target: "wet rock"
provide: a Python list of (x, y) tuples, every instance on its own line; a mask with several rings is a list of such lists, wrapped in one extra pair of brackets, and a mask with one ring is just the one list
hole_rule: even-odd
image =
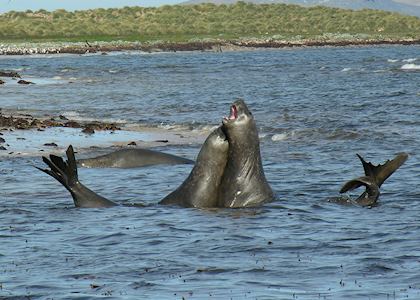
[(17, 129), (27, 129), (31, 128), (30, 123), (28, 120), (24, 119), (16, 119), (14, 123), (14, 127)]
[(66, 122), (64, 125), (65, 127), (74, 128), (80, 128), (81, 126), (78, 122), (74, 121), (68, 121), (70, 122)]
[(113, 123), (107, 123), (94, 122), (86, 124), (86, 128), (91, 128), (95, 130), (108, 130), (115, 131), (113, 130), (118, 130), (122, 129), (118, 127)]
[(59, 119), (62, 120), (70, 120), (68, 118), (62, 115), (59, 115)]
[(13, 71), (0, 71), (0, 77), (12, 77), (21, 78), (21, 77), (17, 72)]
[(133, 141), (127, 144), (130, 146), (136, 146), (137, 144), (137, 143)]
[(167, 140), (155, 140), (155, 142), (166, 143), (170, 142)]
[(25, 85), (36, 84), (34, 83), (29, 81), (23, 80), (22, 79), (20, 80), (16, 83)]
[(85, 127), (82, 131), (83, 133), (88, 134), (94, 134), (95, 132), (95, 130), (91, 127), (87, 126), (89, 127)]
[(54, 147), (58, 147), (59, 146), (55, 143), (53, 142), (51, 143), (45, 143), (44, 146)]
[(0, 139), (0, 143), (5, 143), (6, 142), (5, 139), (1, 138)]
[(2, 85), (6, 83), (4, 81), (0, 79), (0, 85)]
[(7, 150), (4, 146), (0, 146), (0, 150), (5, 151), (3, 150)]

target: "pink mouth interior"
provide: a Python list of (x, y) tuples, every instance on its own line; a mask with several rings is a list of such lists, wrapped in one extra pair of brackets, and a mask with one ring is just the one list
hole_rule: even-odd
[(237, 109), (235, 105), (232, 105), (230, 111), (229, 121), (230, 120), (235, 120), (237, 117)]

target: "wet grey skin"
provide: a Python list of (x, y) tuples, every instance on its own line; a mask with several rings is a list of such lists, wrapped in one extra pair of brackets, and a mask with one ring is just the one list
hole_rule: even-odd
[(75, 157), (73, 147), (70, 145), (66, 151), (67, 161), (65, 161), (60, 157), (54, 155), (50, 155), (49, 158), (43, 156), (43, 160), (50, 168), (50, 170), (46, 169), (36, 168), (51, 176), (61, 183), (71, 194), (76, 207), (87, 208), (103, 208), (116, 206), (117, 204), (97, 194), (79, 182)]
[(358, 153), (357, 155), (363, 165), (365, 176), (359, 177), (351, 180), (345, 183), (341, 189), (339, 193), (345, 193), (349, 191), (353, 190), (361, 186), (365, 186), (365, 190), (354, 202), (362, 206), (374, 206), (377, 202), (377, 200), (380, 194), (380, 188), (387, 178), (389, 178), (408, 158), (408, 153), (399, 153), (394, 159), (386, 161), (383, 165), (376, 165), (376, 166), (369, 162), (366, 162)]
[(229, 145), (225, 135), (220, 126), (210, 134), (204, 143), (197, 157), (196, 162), (191, 172), (185, 181), (174, 191), (161, 200), (159, 204), (172, 205), (177, 205), (185, 207), (210, 208), (218, 206), (218, 191), (222, 176), (227, 162)]
[(223, 119), (223, 130), (227, 137), (229, 144), (228, 159), (219, 190), (218, 205), (221, 207), (235, 208), (248, 207), (254, 207), (273, 200), (274, 196), (272, 189), (266, 179), (263, 168), (260, 151), (259, 138), (255, 121), (252, 114), (243, 100), (239, 99), (232, 104), (229, 117)]
[(179, 164), (194, 164), (194, 161), (181, 157), (157, 151), (146, 149), (123, 149), (111, 153), (92, 158), (81, 159), (76, 162), (82, 167), (95, 168), (133, 168), (153, 165), (164, 164), (172, 165)]

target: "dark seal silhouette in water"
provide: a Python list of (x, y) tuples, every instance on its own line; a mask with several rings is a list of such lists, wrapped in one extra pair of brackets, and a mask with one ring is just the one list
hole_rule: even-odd
[(82, 184), (78, 178), (77, 167), (73, 147), (70, 145), (66, 151), (67, 161), (65, 161), (60, 157), (54, 155), (50, 155), (49, 158), (43, 157), (43, 161), (50, 167), (50, 170), (46, 169), (37, 168), (51, 176), (60, 182), (71, 194), (76, 207), (89, 208), (112, 207), (117, 205), (117, 204), (99, 195)]
[(228, 159), (219, 190), (218, 202), (220, 207), (227, 207), (234, 208), (258, 206), (275, 198), (272, 190), (266, 179), (262, 165), (258, 133), (255, 121), (251, 113), (243, 100), (239, 99), (232, 104), (229, 117), (223, 119), (223, 129), (227, 137), (229, 144)]
[(210, 134), (204, 143), (197, 157), (195, 165), (188, 177), (177, 189), (160, 201), (160, 204), (168, 204), (179, 205), (185, 207), (191, 207), (206, 208), (217, 207), (218, 203), (218, 190), (227, 161), (229, 144), (224, 133), (220, 126)]
[(76, 162), (81, 166), (91, 168), (133, 168), (153, 165), (164, 164), (172, 165), (179, 164), (194, 164), (194, 161), (185, 158), (162, 152), (145, 149), (122, 149), (111, 153), (92, 158), (80, 159)]
[[(351, 180), (345, 183), (341, 189), (339, 193), (344, 193), (355, 189), (361, 186), (365, 186), (365, 190), (358, 198), (354, 200), (355, 203), (362, 206), (371, 206), (375, 205), (380, 194), (380, 188), (387, 178), (389, 178), (408, 158), (408, 153), (399, 153), (394, 159), (386, 161), (383, 165), (380, 164), (376, 166), (369, 162), (366, 162), (358, 153), (357, 155), (363, 165), (365, 176), (359, 177)], [(333, 202), (339, 202), (338, 200)]]

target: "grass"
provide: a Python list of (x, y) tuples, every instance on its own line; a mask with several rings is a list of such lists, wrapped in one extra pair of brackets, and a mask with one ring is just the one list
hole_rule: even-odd
[(60, 10), (49, 12), (44, 10), (20, 12), (10, 12), (0, 15), (0, 42), (6, 43), (17, 42), (44, 42), (113, 41), (117, 40), (147, 42), (163, 41), (174, 42), (187, 42), (193, 40), (236, 40), (244, 38), (287, 40), (335, 38), (339, 37), (373, 39), (420, 39), (420, 18), (382, 11), (368, 10), (355, 11), (328, 7), (303, 7), (295, 5), (277, 4), (254, 4), (239, 2), (232, 5), (216, 5), (212, 4), (163, 6), (158, 8), (126, 7), (121, 9), (99, 9), (71, 12)]

